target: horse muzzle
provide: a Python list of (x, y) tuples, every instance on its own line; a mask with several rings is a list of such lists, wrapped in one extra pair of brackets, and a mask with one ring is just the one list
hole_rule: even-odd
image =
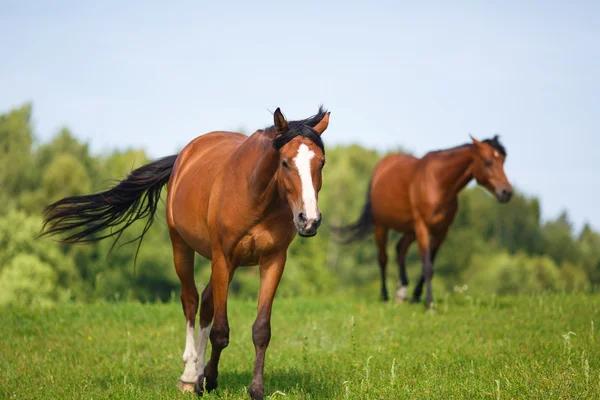
[(301, 212), (296, 215), (296, 218), (294, 218), (294, 222), (299, 235), (303, 237), (312, 237), (316, 235), (318, 229), (321, 224), (322, 218), (322, 214), (320, 213), (317, 214), (316, 218), (307, 218), (303, 212)]
[(498, 201), (498, 202), (503, 203), (508, 203), (512, 197), (513, 193), (513, 192), (512, 188), (508, 187), (503, 187), (505, 188), (496, 189), (495, 194)]

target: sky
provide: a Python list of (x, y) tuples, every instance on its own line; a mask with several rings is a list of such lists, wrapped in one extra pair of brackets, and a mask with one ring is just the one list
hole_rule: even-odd
[(329, 128), (324, 136), (326, 146), (356, 143), (383, 151), (403, 147), (419, 155), (468, 142), (470, 134), (482, 140), (498, 133), (508, 152), (505, 168), (508, 178), (521, 192), (541, 198), (543, 218), (554, 218), (566, 209), (578, 230), (587, 221), (600, 230), (600, 170), (594, 153), (600, 149), (600, 2), (596, 1), (361, 1), (181, 1), (175, 2), (106, 0), (101, 2), (5, 0), (0, 7), (0, 113), (27, 102), (33, 102), (35, 133), (41, 142), (48, 140), (64, 125), (97, 153), (116, 148), (143, 147), (153, 158), (171, 154), (195, 137), (213, 130), (240, 130), (251, 132), (272, 124), (272, 111), (279, 107), (289, 119), (302, 119), (314, 114), (321, 103), (332, 112)]

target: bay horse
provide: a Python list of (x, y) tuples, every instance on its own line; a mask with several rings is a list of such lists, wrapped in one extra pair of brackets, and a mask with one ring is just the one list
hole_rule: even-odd
[(397, 153), (386, 156), (375, 167), (369, 187), (366, 202), (358, 220), (350, 225), (332, 228), (342, 243), (350, 243), (365, 238), (373, 228), (378, 251), (378, 259), (381, 275), (381, 293), (383, 301), (388, 301), (388, 293), (386, 285), (386, 270), (388, 258), (386, 248), (389, 229), (404, 233), (396, 246), (399, 280), (396, 296), (398, 301), (406, 301), (408, 297), (408, 280), (406, 274), (405, 256), (410, 246), (416, 239), (423, 265), (423, 273), (415, 288), (412, 302), (420, 302), (424, 282), (427, 288), (425, 306), (429, 310), (433, 300), (431, 282), (434, 273), (433, 264), (438, 251), (458, 210), (458, 194), (472, 179), (492, 193), (500, 203), (507, 203), (511, 198), (513, 190), (504, 172), (506, 150), (497, 136), (481, 141), (471, 137), (472, 143), (445, 150), (429, 152), (420, 159), (406, 154)]
[[(90, 242), (109, 237), (119, 237), (134, 221), (148, 218), (139, 241), (152, 225), (163, 185), (168, 184), (166, 212), (176, 271), (182, 286), (181, 299), (186, 321), (186, 341), (183, 355), (184, 369), (179, 382), (180, 389), (201, 395), (205, 389), (211, 391), (217, 387), (218, 366), (221, 353), (229, 342), (229, 328), (227, 312), (228, 287), (238, 266), (259, 265), (260, 275), (257, 316), (252, 328), (255, 357), (253, 376), (248, 392), (252, 399), (263, 399), (264, 390), (263, 379), (265, 354), (271, 337), (271, 316), (273, 300), (285, 266), (287, 249), (297, 233), (305, 238), (315, 236), (322, 220), (317, 201), (322, 184), (322, 170), (325, 164), (325, 151), (321, 136), (328, 126), (330, 113), (320, 107), (317, 114), (304, 120), (288, 122), (279, 108), (273, 113), (274, 125), (256, 132), (249, 137), (239, 133), (221, 131), (208, 133), (194, 139), (177, 155), (168, 156), (134, 170), (116, 186), (102, 193), (65, 198), (45, 207), (43, 235), (67, 234), (61, 241), (68, 243)], [(200, 299), (194, 279), (194, 262), (195, 252), (211, 261), (211, 278)], [(196, 341), (194, 337), (195, 321), (200, 300), (200, 325)], [(210, 359), (205, 366), (205, 354), (209, 337), (212, 345)], [(102, 233), (107, 227), (113, 230)]]

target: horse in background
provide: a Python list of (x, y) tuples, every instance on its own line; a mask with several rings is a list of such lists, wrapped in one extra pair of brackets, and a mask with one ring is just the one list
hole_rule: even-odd
[[(228, 288), (237, 267), (259, 265), (260, 275), (257, 316), (252, 328), (255, 357), (253, 376), (248, 392), (252, 399), (263, 399), (264, 390), (263, 379), (265, 354), (271, 338), (271, 316), (273, 300), (285, 266), (287, 249), (297, 233), (305, 237), (315, 236), (322, 220), (317, 201), (322, 184), (322, 171), (325, 164), (325, 151), (321, 136), (328, 126), (330, 114), (320, 107), (317, 114), (307, 119), (288, 122), (278, 107), (274, 114), (274, 125), (248, 136), (232, 132), (211, 132), (196, 138), (179, 153), (140, 167), (111, 189), (101, 193), (65, 198), (45, 207), (43, 235), (64, 235), (62, 241), (68, 243), (89, 242), (119, 236), (136, 220), (147, 219), (139, 241), (152, 225), (163, 186), (168, 183), (167, 220), (173, 251), (175, 268), (182, 286), (181, 300), (186, 320), (186, 343), (183, 355), (184, 371), (180, 378), (179, 388), (202, 394), (204, 389), (211, 391), (217, 387), (218, 366), (221, 353), (230, 341), (227, 311)], [(194, 262), (195, 252), (212, 261), (211, 278), (200, 299), (194, 279)], [(210, 358), (205, 366), (205, 354), (209, 337), (213, 348)], [(200, 328), (195, 339), (195, 322), (200, 301)]]
[(342, 243), (351, 243), (365, 238), (373, 227), (378, 251), (378, 258), (381, 274), (381, 294), (384, 301), (389, 300), (386, 284), (386, 271), (388, 259), (386, 248), (389, 229), (403, 234), (396, 247), (400, 278), (396, 295), (398, 301), (408, 300), (408, 280), (406, 274), (405, 256), (410, 246), (416, 239), (423, 264), (423, 273), (415, 288), (412, 302), (420, 302), (424, 282), (427, 288), (425, 302), (426, 308), (430, 309), (433, 299), (431, 283), (434, 272), (433, 264), (437, 253), (445, 238), (458, 210), (458, 193), (473, 179), (492, 193), (500, 203), (508, 202), (514, 192), (504, 172), (504, 164), (507, 154), (497, 135), (493, 138), (480, 141), (471, 137), (472, 143), (445, 150), (430, 152), (420, 159), (410, 155), (398, 153), (386, 156), (376, 165), (368, 190), (366, 203), (358, 220), (353, 224), (332, 228)]

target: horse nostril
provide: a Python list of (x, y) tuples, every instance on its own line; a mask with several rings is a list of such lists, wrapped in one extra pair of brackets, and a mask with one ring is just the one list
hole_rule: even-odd
[(500, 196), (500, 200), (503, 202), (508, 202), (511, 198), (513, 193), (511, 189), (509, 188), (503, 188), (501, 191)]
[(304, 213), (302, 212), (301, 211), (298, 215), (299, 220), (302, 222), (306, 222), (306, 217)]
[(320, 226), (322, 219), (322, 215), (320, 212), (317, 216), (317, 218), (315, 220), (315, 225), (316, 227)]

